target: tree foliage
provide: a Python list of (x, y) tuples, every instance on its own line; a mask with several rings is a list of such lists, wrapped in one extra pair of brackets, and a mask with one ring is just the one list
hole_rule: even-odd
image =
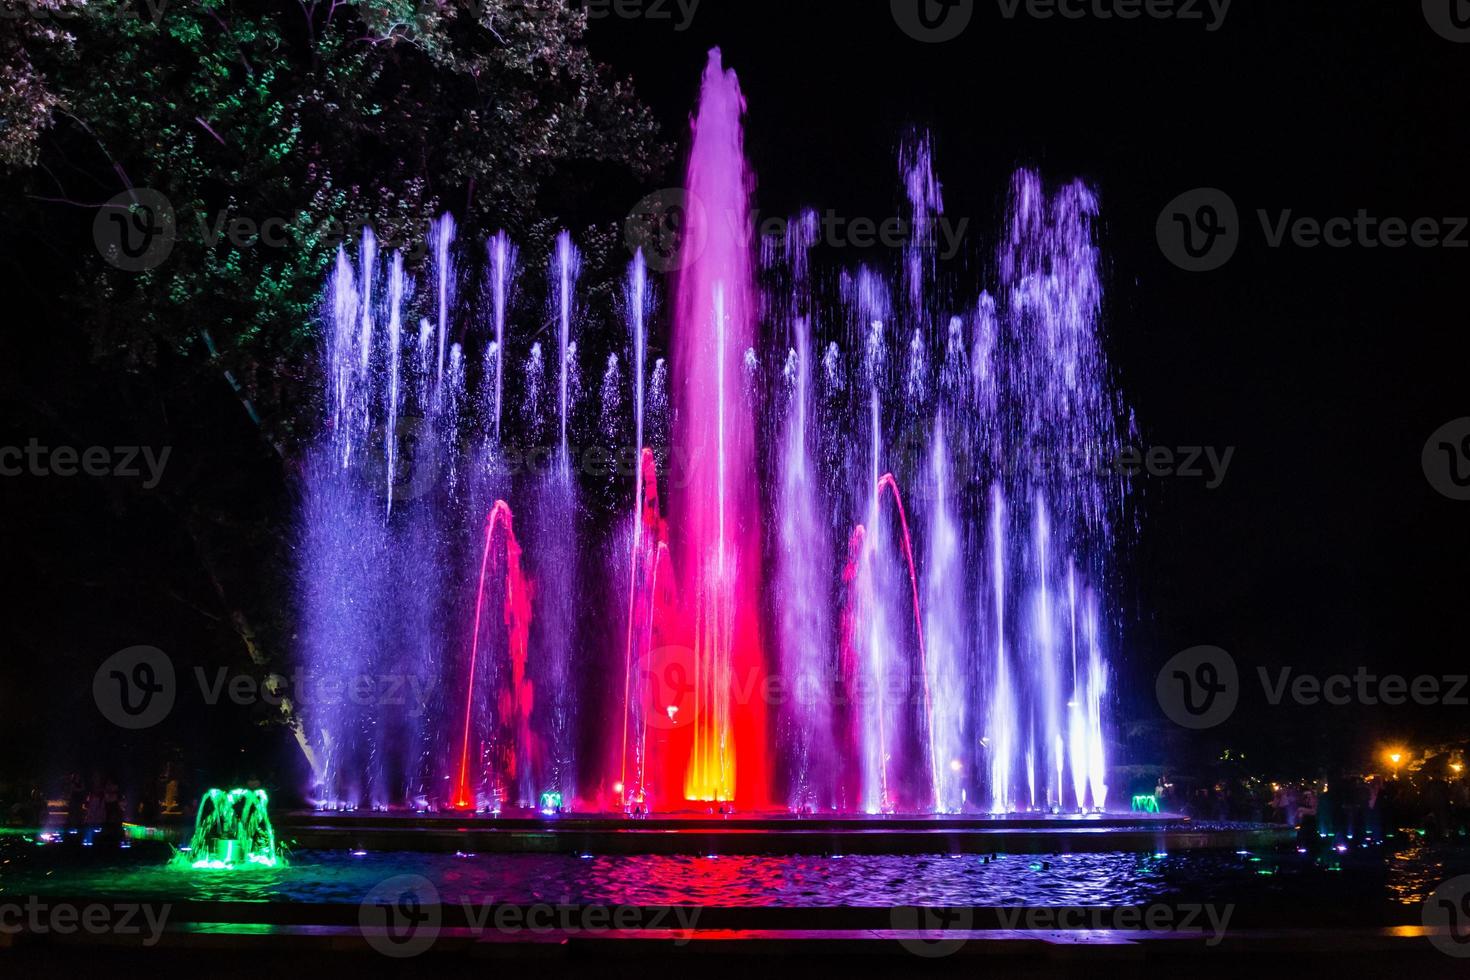
[(0, 102), (6, 110), (0, 149), (9, 165), (27, 167), (31, 192), (44, 205), (94, 207), (133, 187), (160, 191), (173, 208), (175, 245), (157, 268), (126, 273), (85, 252), (74, 293), (98, 355), (144, 371), (166, 350), (202, 355), (201, 328), (208, 328), (222, 362), (271, 420), (290, 424), (275, 411), (287, 393), (278, 386), (301, 359), (327, 262), (346, 233), (370, 223), (384, 244), (420, 256), (429, 220), (452, 210), (467, 230), (483, 233), (501, 226), (534, 241), (560, 210), (613, 172), (642, 180), (668, 160), (651, 115), (629, 87), (595, 62), (584, 46), (585, 15), (562, 0), (159, 0), (71, 5), (45, 0), (12, 38)]

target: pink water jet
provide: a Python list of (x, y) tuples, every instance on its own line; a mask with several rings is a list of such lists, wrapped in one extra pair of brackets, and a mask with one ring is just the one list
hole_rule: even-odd
[[(847, 692), (855, 691), (861, 661), (857, 649), (860, 627), (873, 614), (874, 592), (871, 564), (875, 545), (864, 525), (858, 524), (851, 535), (848, 559), (843, 571), (843, 580), (847, 590), (847, 603), (843, 612), (840, 641), (841, 669)], [(886, 491), (893, 501), (899, 521), (900, 545), (908, 575), (924, 707), (923, 748), (928, 760), (929, 782), (936, 807), (939, 779), (934, 749), (933, 715), (923, 618), (910, 530), (899, 486), (893, 473), (886, 473), (878, 480), (875, 491), (880, 502)], [(884, 703), (885, 678), (879, 677), (875, 686), (879, 700), (877, 732), (881, 801), (884, 808), (894, 803), (889, 787), (887, 733), (882, 720), (887, 709)], [(861, 733), (857, 730), (859, 714), (851, 711), (839, 724), (838, 743), (851, 770), (856, 770)]]
[(687, 172), (687, 211), (675, 292), (673, 338), (676, 370), (674, 440), (688, 459), (686, 486), (675, 501), (678, 565), (691, 585), (683, 603), (684, 634), (692, 651), (695, 692), (687, 732), (689, 758), (683, 789), (686, 800), (737, 801), (744, 807), (763, 806), (769, 799), (765, 707), (756, 692), (766, 673), (759, 621), (761, 585), (761, 509), (758, 493), (754, 418), (750, 402), (743, 394), (741, 365), (746, 351), (754, 346), (756, 305), (752, 271), (752, 233), (749, 225), (751, 180), (744, 157), (741, 118), (745, 105), (735, 73), (723, 70), (719, 49), (714, 49), (705, 68)]
[(475, 689), (486, 587), (497, 529), (504, 529), (505, 599), (503, 609), (503, 622), (507, 629), (510, 673), (507, 684), (498, 697), (499, 719), (513, 730), (515, 751), (509, 752), (504, 762), (504, 774), (509, 781), (529, 775), (521, 770), (529, 764), (529, 751), (533, 743), (530, 726), (530, 716), (534, 706), (534, 689), (526, 674), (532, 613), (530, 585), (521, 568), (522, 550), (514, 534), (512, 510), (504, 500), (495, 503), (487, 518), (477, 593), (458, 782), (453, 803), (457, 808), (473, 808), (477, 802), (471, 779), (470, 751)]
[[(870, 614), (872, 586), (865, 559), (866, 530), (863, 524), (854, 527), (849, 540), (847, 559), (843, 567), (842, 580), (846, 599), (842, 606), (839, 631), (839, 677), (841, 695), (838, 699), (838, 710), (834, 713), (835, 739), (840, 767), (838, 782), (838, 806), (845, 812), (857, 812), (862, 800), (862, 773), (857, 761), (862, 750), (861, 714), (857, 704), (861, 688), (862, 666), (858, 645), (862, 626)], [(879, 725), (880, 754), (886, 754), (886, 747), (882, 745), (883, 733)]]

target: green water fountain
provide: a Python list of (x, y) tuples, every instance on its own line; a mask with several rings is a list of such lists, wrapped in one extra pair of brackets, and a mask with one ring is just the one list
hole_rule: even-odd
[(268, 814), (268, 796), (264, 789), (210, 789), (201, 800), (189, 852), (179, 855), (175, 862), (195, 870), (233, 870), (251, 868), (275, 868), (284, 864)]

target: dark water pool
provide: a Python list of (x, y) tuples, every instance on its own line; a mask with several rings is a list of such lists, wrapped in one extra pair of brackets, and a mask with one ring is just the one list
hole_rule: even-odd
[(1470, 847), (1410, 840), (1393, 847), (1316, 854), (1185, 851), (1167, 855), (1113, 853), (978, 856), (677, 856), (625, 855), (354, 853), (339, 851), (304, 851), (293, 854), (286, 868), (229, 872), (178, 870), (166, 866), (158, 852), (72, 849), (14, 836), (0, 839), (0, 897), (31, 895), (179, 902), (258, 902), (335, 905), (359, 903), (382, 880), (409, 873), (432, 881), (445, 904), (486, 903), (814, 908), (919, 906), (1136, 906), (1159, 902), (1208, 901), (1333, 916), (1361, 911), (1379, 919), (1399, 908), (1405, 918), (1443, 879), (1470, 871)]

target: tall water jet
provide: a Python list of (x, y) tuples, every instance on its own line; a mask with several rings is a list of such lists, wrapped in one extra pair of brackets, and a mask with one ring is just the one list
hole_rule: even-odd
[[(1109, 673), (1099, 638), (1098, 613), (1094, 599), (1089, 595), (1084, 617), (1088, 651), (1085, 697), (1086, 722), (1085, 727), (1087, 773), (1091, 807), (1101, 812), (1106, 806), (1108, 790), (1106, 753), (1103, 728), (1103, 701), (1108, 693)], [(1079, 793), (1078, 806), (1083, 806)]]
[(559, 365), (559, 405), (560, 445), (564, 458), (568, 451), (568, 423), (573, 379), (576, 369), (574, 362), (576, 350), (572, 335), (576, 281), (580, 272), (580, 257), (569, 232), (563, 231), (558, 236), (552, 273), (558, 337)]
[(655, 463), (652, 450), (644, 447), (645, 373), (647, 338), (648, 287), (647, 266), (642, 250), (638, 248), (628, 270), (623, 299), (624, 313), (629, 326), (633, 353), (633, 402), (634, 436), (632, 447), (638, 459), (635, 469), (629, 559), (623, 687), (617, 781), (614, 792), (619, 805), (642, 805), (648, 798), (646, 723), (648, 700), (640, 687), (635, 688), (635, 672), (646, 664), (653, 627), (653, 601), (659, 548), (667, 549), (666, 532), (658, 506)]
[(1003, 490), (996, 484), (990, 495), (990, 514), (988, 542), (991, 590), (989, 609), (989, 671), (987, 676), (989, 695), (986, 725), (992, 814), (1003, 814), (1015, 809), (1017, 733), (1018, 722), (1006, 630), (1007, 566), (1006, 508)]
[(803, 317), (793, 324), (795, 347), (790, 351), (784, 382), (787, 401), (784, 442), (780, 457), (777, 522), (779, 538), (774, 585), (783, 676), (791, 687), (784, 727), (790, 741), (792, 780), (787, 802), (794, 810), (835, 806), (834, 758), (830, 706), (834, 670), (831, 652), (830, 616), (827, 609), (831, 560), (825, 524), (820, 513), (821, 488), (812, 457), (811, 343), (809, 322)]
[[(395, 611), (381, 610), (380, 647), (370, 663), (358, 666), (362, 674), (424, 678), (436, 676), (445, 660), (442, 628), (448, 584), (445, 541), (438, 513), (456, 497), (457, 466), (445, 453), (456, 436), (459, 378), (451, 376), (434, 382), (434, 394), (428, 394), (429, 372), (413, 362), (410, 333), (403, 328), (413, 284), (407, 279), (402, 253), (395, 253), (388, 267), (386, 352), (374, 351), (374, 359), (387, 376), (373, 383), (382, 387), (386, 404), (374, 421), (384, 432), (384, 455), (388, 462), (378, 492), (388, 503), (387, 533), (390, 551), (383, 568), (383, 597), (394, 596)], [(422, 791), (430, 781), (440, 727), (425, 705), (408, 710), (379, 707), (375, 733), (379, 756), (369, 802), (379, 807)], [(446, 249), (436, 254), (431, 274), (440, 282), (451, 280), (454, 271), (436, 265), (450, 260)]]
[[(418, 546), (427, 512), (412, 499), (431, 489), (426, 473), (441, 449), (422, 434), (444, 429), (419, 394), (420, 369), (405, 353), (404, 311), (412, 289), (399, 254), (389, 263), (385, 290), (375, 238), (366, 232), (356, 266), (340, 251), (323, 308), (327, 423), (305, 466), (302, 533), (298, 550), (303, 618), (303, 660), (308, 676), (347, 678), (386, 676), (428, 677), (437, 674), (442, 651), (432, 625), (442, 611), (437, 604), (442, 591), (433, 547)], [(410, 706), (336, 698), (313, 709), (306, 737), (316, 763), (314, 797), (331, 806), (381, 805), (404, 796), (425, 778), (434, 724)], [(390, 609), (402, 583), (409, 585), (397, 610)]]
[(490, 268), (490, 285), (493, 308), (494, 344), (488, 350), (493, 351), (493, 435), (496, 443), (501, 443), (503, 414), (505, 337), (506, 319), (515, 272), (516, 250), (505, 231), (500, 231), (487, 245)]
[(432, 251), (435, 276), (438, 351), (436, 381), (442, 383), (445, 373), (450, 311), (454, 303), (455, 282), (450, 254), (456, 235), (456, 225), (451, 215), (445, 214), (433, 223), (430, 229), (429, 243)]
[(860, 812), (871, 805), (865, 796), (865, 786), (870, 780), (865, 701), (871, 694), (863, 685), (866, 664), (864, 655), (867, 624), (871, 602), (871, 582), (866, 559), (866, 528), (859, 523), (849, 537), (842, 579), (844, 598), (840, 615), (839, 636), (838, 694), (834, 714), (835, 745), (838, 759), (836, 805), (840, 812)]
[(550, 466), (540, 477), (536, 493), (534, 564), (537, 587), (537, 616), (540, 627), (536, 633), (533, 676), (536, 689), (544, 693), (535, 731), (544, 746), (544, 756), (536, 777), (538, 794), (561, 794), (563, 799), (572, 799), (577, 790), (576, 718), (581, 697), (573, 662), (587, 603), (581, 592), (581, 559), (578, 528), (580, 487), (572, 463), (572, 416), (579, 379), (578, 350), (574, 332), (578, 322), (577, 286), (582, 260), (568, 232), (559, 233), (548, 271), (548, 309), (557, 332), (557, 443)]
[(674, 441), (687, 457), (686, 484), (675, 505), (678, 565), (687, 577), (685, 616), (697, 688), (688, 729), (691, 753), (683, 791), (689, 800), (738, 802), (744, 806), (762, 805), (768, 798), (766, 723), (761, 688), (766, 672), (758, 619), (761, 576), (760, 521), (753, 412), (741, 393), (742, 357), (755, 341), (749, 192), (741, 124), (744, 102), (735, 73), (723, 70), (719, 49), (711, 51), (703, 78), (686, 179), (691, 205), (680, 253), (674, 308)]
[(967, 643), (963, 605), (965, 578), (960, 531), (952, 509), (952, 484), (943, 416), (935, 420), (933, 448), (930, 461), (931, 490), (928, 553), (924, 577), (927, 678), (933, 697), (932, 727), (933, 753), (937, 763), (936, 803), (941, 812), (956, 813), (962, 810), (966, 801), (964, 782), (967, 754), (965, 740), (966, 682), (962, 656)]
[(402, 253), (394, 253), (390, 275), (389, 361), (388, 369), (389, 379), (387, 394), (387, 424), (384, 430), (384, 452), (386, 463), (386, 508), (388, 516), (392, 514), (395, 482), (397, 471), (398, 427), (401, 398), (402, 309), (405, 280)]
[(1106, 674), (1100, 650), (1095, 681), (1092, 648), (1072, 656), (1074, 621), (1087, 619), (1078, 606), (1107, 579), (1113, 523), (1123, 489), (1110, 461), (1117, 458), (1120, 409), (1112, 392), (1097, 327), (1101, 298), (1099, 260), (1091, 226), (1098, 202), (1087, 187), (1076, 182), (1049, 194), (1036, 174), (1022, 170), (1013, 177), (1005, 234), (999, 248), (1000, 302), (983, 295), (976, 318), (975, 404), (978, 446), (992, 458), (1016, 461), (1021, 465), (992, 465), (992, 603), (986, 615), (995, 659), (990, 672), (990, 716), (986, 724), (1008, 748), (992, 755), (992, 807), (1012, 809), (1024, 779), (1026, 805), (1056, 810), (1097, 808), (1107, 796), (1101, 776), (1092, 787), (1092, 771), (1104, 769), (1101, 729), (1094, 738), (1090, 704), (1104, 695)]
[(775, 333), (789, 342), (779, 376), (767, 439), (766, 471), (774, 476), (773, 512), (767, 529), (773, 568), (768, 605), (772, 612), (780, 675), (788, 687), (777, 720), (776, 742), (784, 748), (785, 803), (798, 812), (838, 806), (832, 702), (838, 667), (829, 598), (834, 557), (825, 508), (824, 473), (817, 455), (822, 445), (813, 348), (813, 301), (809, 254), (818, 239), (817, 213), (808, 210), (789, 223), (783, 235), (764, 238), (760, 271), (773, 287), (763, 295), (764, 316), (773, 322)]
[(1051, 560), (1052, 538), (1046, 499), (1040, 496), (1033, 504), (1034, 537), (1032, 544), (1034, 603), (1030, 610), (1029, 645), (1030, 680), (1035, 686), (1030, 723), (1033, 755), (1042, 761), (1044, 782), (1042, 796), (1048, 808), (1061, 808), (1065, 767), (1060, 709), (1064, 697), (1058, 661), (1059, 655)]

